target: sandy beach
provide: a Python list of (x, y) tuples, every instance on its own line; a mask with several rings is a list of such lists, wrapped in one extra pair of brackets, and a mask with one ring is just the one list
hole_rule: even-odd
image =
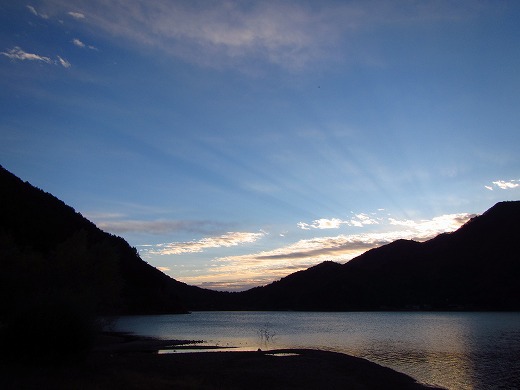
[(123, 335), (105, 334), (99, 338), (94, 348), (82, 363), (66, 362), (58, 366), (42, 364), (31, 365), (13, 364), (5, 360), (1, 366), (0, 388), (5, 389), (196, 389), (409, 389), (433, 389), (416, 382), (413, 378), (362, 359), (338, 353), (315, 350), (279, 350), (244, 352), (230, 351), (158, 354), (157, 350), (181, 343), (174, 340), (159, 340)]

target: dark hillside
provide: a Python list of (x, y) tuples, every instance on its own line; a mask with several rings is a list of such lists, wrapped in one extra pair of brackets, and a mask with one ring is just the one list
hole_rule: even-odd
[(340, 264), (329, 261), (317, 265), (303, 271), (296, 272), (285, 277), (280, 280), (263, 287), (258, 287), (238, 294), (241, 308), (253, 310), (338, 310), (336, 303), (330, 299), (330, 292), (329, 287), (338, 282), (338, 278), (341, 273), (342, 267)]
[(317, 310), (520, 310), (520, 255), (517, 244), (520, 240), (520, 202), (503, 202), (497, 204), (482, 215), (471, 220), (455, 232), (441, 235), (423, 243), (401, 240), (369, 251), (343, 265), (324, 263), (289, 276), (267, 286), (242, 293), (243, 300), (252, 308), (266, 309)]
[(3, 251), (0, 261), (0, 306), (3, 315), (18, 309), (23, 305), (56, 300), (67, 300), (88, 307), (97, 313), (110, 314), (165, 313), (177, 313), (186, 311), (175, 290), (175, 281), (141, 260), (135, 249), (130, 247), (122, 238), (101, 231), (92, 223), (57, 198), (23, 181), (0, 166), (0, 244)]

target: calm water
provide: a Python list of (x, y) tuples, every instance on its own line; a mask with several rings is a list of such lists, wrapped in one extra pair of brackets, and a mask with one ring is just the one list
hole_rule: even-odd
[(170, 339), (203, 340), (211, 345), (232, 346), (254, 350), (258, 348), (314, 348), (341, 352), (364, 358), (407, 374), (424, 383), (439, 385), (451, 389), (520, 389), (520, 313), (397, 313), (393, 312), (359, 313), (258, 312), (196, 312), (188, 315), (136, 316), (119, 318), (114, 330), (129, 331), (138, 334)]

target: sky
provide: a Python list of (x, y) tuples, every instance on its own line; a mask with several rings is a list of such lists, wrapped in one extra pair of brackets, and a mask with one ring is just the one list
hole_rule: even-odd
[(75, 0), (5, 1), (0, 2), (0, 164), (17, 176), (63, 200), (102, 229), (125, 238), (147, 262), (179, 281), (207, 288), (234, 291), (265, 284), (327, 260), (344, 263), (367, 250), (400, 239), (424, 240), (455, 229), (501, 200), (520, 200), (520, 3), (516, 1), (398, 1), (273, 1)]

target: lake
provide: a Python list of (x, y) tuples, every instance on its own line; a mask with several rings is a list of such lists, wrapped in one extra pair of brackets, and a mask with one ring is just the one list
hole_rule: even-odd
[(114, 325), (114, 330), (167, 339), (202, 340), (208, 345), (231, 346), (246, 350), (285, 348), (310, 348), (334, 351), (364, 358), (407, 374), (424, 383), (443, 386), (449, 389), (520, 389), (520, 313), (414, 312), (347, 312), (333, 313), (311, 312), (195, 312), (187, 315), (131, 316), (118, 318)]

